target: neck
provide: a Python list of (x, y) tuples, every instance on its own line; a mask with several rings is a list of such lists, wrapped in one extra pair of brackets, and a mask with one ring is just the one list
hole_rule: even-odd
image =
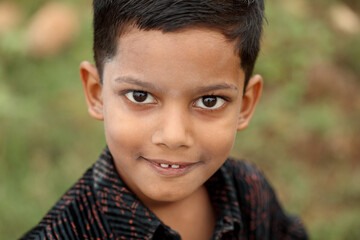
[(181, 234), (182, 239), (210, 239), (213, 233), (215, 224), (215, 216), (206, 187), (203, 186), (197, 190), (193, 194), (186, 198), (175, 202), (168, 202), (156, 203), (146, 206), (155, 213), (161, 221)]

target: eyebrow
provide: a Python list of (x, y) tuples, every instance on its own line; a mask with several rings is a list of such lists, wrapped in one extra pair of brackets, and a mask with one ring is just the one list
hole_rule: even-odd
[(221, 83), (222, 84), (218, 84), (207, 86), (201, 87), (196, 89), (196, 92), (200, 92), (200, 93), (213, 91), (215, 90), (230, 89), (234, 90), (238, 92), (238, 88), (234, 85), (233, 84)]
[[(153, 90), (160, 92), (164, 91), (158, 88), (158, 87), (151, 83), (142, 81), (138, 79), (129, 76), (125, 76), (123, 77), (117, 77), (114, 82), (122, 83), (126, 83), (136, 85), (142, 87), (146, 89)], [(219, 83), (221, 84), (217, 84), (196, 88), (195, 87), (194, 92), (201, 93), (203, 93), (217, 90), (228, 89), (234, 90), (238, 92), (238, 89), (236, 85), (232, 84), (224, 83)]]
[(122, 77), (119, 77), (115, 79), (115, 82), (122, 83), (126, 83), (136, 85), (147, 89), (160, 91), (160, 89), (151, 83), (142, 81), (132, 77), (126, 76)]

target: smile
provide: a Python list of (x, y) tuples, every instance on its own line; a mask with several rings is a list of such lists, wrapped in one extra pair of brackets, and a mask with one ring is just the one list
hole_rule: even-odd
[(166, 164), (160, 164), (160, 167), (165, 168), (172, 168), (176, 169), (180, 168), (180, 165), (178, 165), (172, 164), (174, 165)]
[(158, 174), (166, 176), (170, 176), (174, 177), (183, 175), (187, 173), (193, 169), (197, 164), (198, 166), (198, 162), (193, 163), (185, 162), (172, 162), (164, 160), (160, 160), (148, 159), (143, 157), (139, 157), (142, 159), (146, 161)]

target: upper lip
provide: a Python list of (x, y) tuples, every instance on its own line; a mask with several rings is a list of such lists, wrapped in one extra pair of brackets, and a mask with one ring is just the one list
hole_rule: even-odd
[(159, 159), (153, 159), (142, 157), (143, 158), (148, 161), (158, 164), (163, 164), (174, 165), (187, 166), (192, 165), (198, 163), (196, 162), (185, 162), (175, 161), (171, 161)]

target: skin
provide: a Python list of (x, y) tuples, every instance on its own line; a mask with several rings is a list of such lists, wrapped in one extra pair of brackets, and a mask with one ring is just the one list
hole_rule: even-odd
[[(93, 118), (104, 121), (106, 141), (113, 156), (116, 168), (122, 179), (147, 207), (153, 211), (164, 222), (179, 232), (184, 239), (208, 239), (212, 235), (215, 218), (204, 184), (221, 166), (227, 158), (233, 146), (237, 131), (245, 129), (248, 125), (262, 91), (262, 79), (260, 75), (252, 76), (243, 96), (244, 72), (240, 67), (240, 60), (235, 51), (235, 43), (227, 41), (221, 33), (213, 30), (198, 28), (191, 28), (169, 33), (154, 30), (144, 31), (133, 27), (119, 38), (116, 55), (105, 64), (102, 84), (95, 66), (86, 61), (81, 64), (80, 71), (89, 113)], [(182, 175), (170, 176), (159, 173), (146, 159), (172, 162), (193, 163), (191, 169)], [(145, 102), (136, 102), (133, 90), (148, 92)], [(215, 106), (208, 108), (202, 103), (205, 95), (216, 101)]]

